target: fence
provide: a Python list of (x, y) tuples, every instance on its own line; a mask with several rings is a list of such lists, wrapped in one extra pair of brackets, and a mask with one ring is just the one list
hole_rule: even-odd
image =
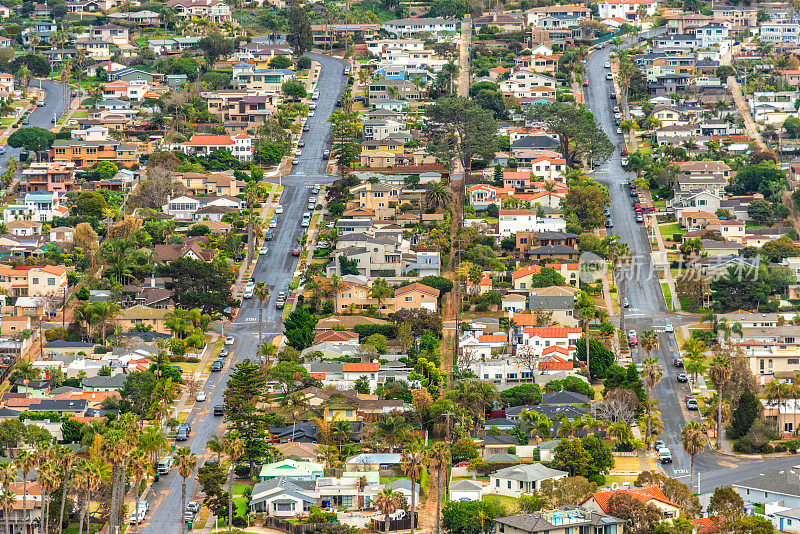
[[(403, 518), (395, 520), (390, 520), (389, 525), (389, 531), (407, 530), (411, 529), (411, 516), (407, 516)], [(379, 532), (385, 532), (385, 521), (373, 519), (372, 522), (372, 529)], [(415, 511), (415, 525), (418, 525), (418, 515)]]
[(292, 534), (312, 534), (316, 532), (329, 523), (312, 523), (308, 524), (294, 523), (278, 518), (269, 516), (264, 518), (264, 527), (277, 529)]

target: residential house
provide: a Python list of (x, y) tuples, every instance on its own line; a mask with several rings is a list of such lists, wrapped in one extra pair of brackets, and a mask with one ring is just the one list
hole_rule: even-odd
[[(556, 86), (556, 80), (551, 76), (534, 71), (530, 69), (520, 69), (513, 72), (508, 80), (501, 81), (499, 85), (499, 90), (505, 94), (511, 95), (517, 98), (530, 98), (536, 95), (542, 94), (547, 95), (553, 94)], [(551, 91), (542, 91), (542, 87)]]
[(514, 252), (519, 261), (527, 259), (532, 250), (535, 250), (543, 246), (564, 246), (574, 248), (577, 243), (578, 235), (566, 232), (541, 232), (521, 230), (516, 232), (516, 244)]
[(377, 24), (325, 24), (319, 25), (311, 24), (311, 30), (312, 38), (315, 45), (322, 47), (336, 45), (348, 38), (354, 43), (362, 44), (372, 40), (379, 35), (381, 27)]
[(403, 19), (392, 20), (385, 22), (381, 25), (382, 29), (391, 35), (395, 35), (402, 38), (408, 38), (420, 33), (430, 33), (437, 34), (455, 32), (459, 31), (460, 27), (459, 21), (439, 18), (407, 18)]
[(259, 93), (280, 93), (283, 83), (295, 77), (295, 72), (291, 69), (263, 69), (255, 68), (251, 63), (243, 62), (233, 66), (232, 69), (233, 78), (232, 83), (235, 89), (243, 89)]
[(74, 163), (70, 161), (64, 162), (34, 162), (27, 168), (22, 171), (22, 179), (20, 182), (20, 190), (23, 192), (45, 191), (58, 192), (64, 192), (72, 190), (74, 186)]
[(250, 512), (260, 512), (272, 517), (286, 518), (302, 516), (308, 513), (312, 507), (318, 503), (314, 490), (316, 482), (291, 481), (283, 478), (273, 478), (254, 485), (249, 504)]
[(680, 516), (682, 515), (682, 506), (670, 501), (657, 486), (644, 486), (617, 490), (605, 491), (594, 493), (578, 504), (582, 507), (597, 513), (608, 513), (608, 504), (610, 499), (614, 496), (624, 493), (645, 504), (651, 504), (657, 508), (662, 513), (664, 518), (668, 519)]
[(551, 318), (552, 324), (558, 324), (564, 326), (574, 327), (578, 326), (578, 319), (575, 313), (575, 298), (572, 296), (529, 296), (530, 309), (533, 311), (540, 310), (552, 314)]
[(186, 172), (174, 174), (174, 179), (184, 185), (189, 195), (202, 195), (237, 196), (243, 193), (247, 183), (237, 179), (230, 174), (218, 172), (211, 174), (192, 173)]
[(290, 459), (283, 459), (285, 460), (262, 465), (259, 474), (259, 482), (263, 482), (270, 479), (277, 478), (282, 478), (292, 481), (314, 481), (318, 478), (324, 476), (324, 467), (322, 464), (306, 461), (298, 461)]
[(616, 18), (620, 18), (634, 22), (639, 21), (639, 9), (643, 10), (646, 18), (655, 14), (656, 4), (655, 0), (601, 0), (598, 4), (598, 17), (602, 20)]
[(139, 150), (137, 145), (115, 140), (109, 137), (108, 139), (94, 139), (90, 140), (76, 139), (57, 139), (53, 144), (49, 152), (49, 161), (54, 162), (72, 162), (75, 167), (92, 167), (101, 161), (111, 161), (119, 167), (131, 167), (138, 164)]
[(621, 534), (626, 524), (625, 520), (615, 518), (609, 515), (573, 506), (564, 506), (553, 510), (498, 518), (494, 520), (495, 526), (491, 533), (496, 534)]
[(522, 464), (501, 469), (490, 474), (489, 493), (518, 499), (522, 494), (529, 494), (540, 490), (542, 482), (549, 480), (559, 480), (566, 477), (570, 473), (546, 467), (542, 464), (535, 463), (531, 464)]
[(478, 184), (472, 186), (467, 189), (467, 193), (470, 205), (477, 210), (483, 210), (487, 209), (489, 205), (495, 205), (500, 207), (502, 197), (513, 192), (513, 188), (501, 188), (486, 184)]
[(187, 154), (204, 156), (208, 156), (213, 150), (227, 150), (240, 161), (253, 161), (252, 137), (246, 134), (239, 134), (234, 136), (224, 135), (193, 135), (189, 141), (183, 143), (183, 152)]
[(418, 87), (411, 81), (403, 79), (394, 79), (390, 80), (378, 80), (368, 85), (367, 90), (367, 98), (369, 106), (374, 110), (378, 101), (399, 99), (410, 100), (418, 100), (423, 99), (424, 91)]
[(575, 327), (526, 327), (522, 329), (522, 335), (521, 340), (522, 344), (532, 347), (535, 354), (541, 355), (545, 349), (552, 347), (560, 347), (569, 350), (575, 346), (576, 341), (582, 337), (582, 329)]
[(792, 468), (779, 469), (765, 468), (763, 472), (754, 477), (748, 478), (739, 482), (735, 482), (732, 486), (744, 501), (747, 504), (779, 503), (788, 508), (795, 508), (800, 507), (800, 471)]
[(169, 0), (164, 4), (168, 7), (172, 8), (176, 15), (181, 18), (186, 18), (190, 19), (195, 18), (205, 19), (214, 23), (218, 23), (232, 20), (231, 11), (230, 7), (220, 0)]
[(353, 196), (353, 200), (348, 202), (348, 209), (353, 209), (358, 208), (372, 210), (374, 214), (374, 218), (378, 220), (391, 220), (396, 214), (401, 188), (396, 186), (377, 183), (366, 182), (350, 189)]
[(89, 31), (90, 38), (100, 40), (118, 45), (124, 45), (129, 43), (129, 32), (128, 28), (113, 24), (103, 24), (105, 25), (92, 26)]
[(162, 308), (153, 308), (142, 305), (136, 305), (119, 311), (115, 317), (116, 324), (121, 327), (123, 332), (127, 332), (135, 329), (137, 325), (144, 326), (150, 326), (152, 331), (162, 333), (170, 333), (171, 331), (166, 325), (167, 316), (169, 310)]
[(67, 271), (64, 267), (56, 266), (0, 266), (0, 286), (6, 294), (16, 297), (33, 297), (62, 296), (67, 286)]
[(489, 14), (475, 18), (473, 24), (477, 32), (484, 27), (492, 27), (497, 28), (504, 32), (511, 32), (522, 31), (525, 26), (524, 20), (515, 17), (504, 13), (499, 13), (496, 9)]
[(566, 220), (559, 218), (540, 218), (536, 210), (518, 209), (501, 209), (499, 213), (499, 234), (504, 237), (514, 235), (518, 232), (523, 231), (544, 232), (564, 232), (566, 229)]

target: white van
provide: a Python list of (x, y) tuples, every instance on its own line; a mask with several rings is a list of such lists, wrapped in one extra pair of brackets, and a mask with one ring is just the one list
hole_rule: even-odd
[(173, 464), (173, 459), (170, 455), (160, 460), (157, 467), (157, 471), (159, 475), (169, 474)]

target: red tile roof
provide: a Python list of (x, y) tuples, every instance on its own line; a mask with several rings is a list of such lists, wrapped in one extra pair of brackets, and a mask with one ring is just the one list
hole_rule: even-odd
[(328, 331), (320, 331), (315, 337), (314, 344), (318, 344), (324, 342), (345, 342), (358, 339), (359, 335), (357, 333), (350, 331), (335, 331), (332, 330)]
[(535, 315), (531, 313), (515, 313), (513, 317), (513, 321), (517, 324), (518, 327), (535, 326)]
[(525, 267), (516, 271), (512, 274), (512, 279), (515, 280), (533, 274), (537, 274), (541, 273), (541, 267), (537, 265), (531, 265), (526, 267)]
[(374, 363), (343, 363), (343, 372), (375, 372), (379, 371), (380, 364), (376, 362)]
[(503, 334), (488, 334), (484, 335), (479, 335), (478, 341), (484, 343), (502, 343), (507, 341), (507, 337)]
[(524, 329), (524, 332), (529, 333), (531, 337), (536, 336), (544, 338), (567, 338), (569, 334), (582, 333), (582, 329), (578, 327), (530, 327)]
[(608, 514), (608, 502), (612, 496), (622, 493), (627, 493), (633, 498), (645, 503), (655, 500), (675, 507), (681, 509), (681, 506), (670, 501), (657, 486), (647, 486), (643, 487), (638, 487), (627, 489), (594, 493), (579, 504), (585, 503), (592, 498), (604, 512)]
[(190, 141), (184, 143), (185, 146), (208, 146), (229, 145), (233, 145), (235, 144), (231, 137), (227, 135), (193, 135)]
[(711, 534), (715, 533), (719, 531), (719, 526), (717, 522), (714, 518), (707, 518), (696, 518), (691, 520), (693, 525), (696, 529), (697, 534)]
[(395, 296), (401, 295), (413, 291), (417, 291), (431, 295), (437, 297), (440, 295), (440, 291), (434, 288), (417, 282), (397, 289), (395, 291)]

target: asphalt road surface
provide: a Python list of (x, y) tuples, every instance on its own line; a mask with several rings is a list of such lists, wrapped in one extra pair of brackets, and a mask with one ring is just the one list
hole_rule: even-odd
[[(275, 308), (274, 304), (278, 291), (287, 291), (294, 274), (299, 258), (290, 254), (302, 232), (301, 224), (302, 214), (306, 211), (312, 185), (330, 183), (334, 179), (325, 177), (326, 161), (322, 159), (323, 150), (328, 147), (331, 125), (327, 121), (346, 84), (346, 78), (343, 74), (344, 61), (324, 55), (309, 53), (310, 57), (320, 63), (322, 68), (317, 86), (319, 93), (314, 117), (307, 119), (310, 129), (301, 136), (305, 143), (297, 165), (293, 165), (292, 172), (281, 179), (284, 189), (281, 203), (284, 209), (273, 240), (266, 243), (270, 248), (269, 254), (258, 257), (254, 275), (256, 281), (265, 283), (272, 289), (270, 300), (264, 307), (264, 342), (269, 340), (282, 331), (282, 311)], [(258, 350), (258, 299), (245, 299), (235, 321), (223, 325), (223, 334), (234, 336), (235, 342), (221, 372), (211, 374), (203, 388), (207, 395), (207, 401), (195, 404), (187, 420), (191, 423), (193, 433), (188, 441), (176, 445), (190, 447), (198, 456), (198, 468), (214, 455), (205, 450), (205, 444), (220, 428), (224, 418), (213, 416), (213, 405), (222, 404), (227, 377), (231, 367), (247, 358), (256, 359)], [(153, 485), (150, 493), (144, 497), (151, 503), (151, 511), (138, 531), (148, 534), (170, 534), (180, 532), (183, 513), (181, 498), (181, 478), (174, 467), (172, 472)], [(187, 502), (191, 499), (196, 489), (194, 476), (187, 480)]]
[[(610, 98), (613, 88), (612, 82), (605, 79), (610, 70), (603, 67), (615, 47), (610, 45), (591, 53), (586, 63), (589, 86), (583, 89), (586, 103), (598, 123), (616, 147), (614, 154), (595, 170), (594, 177), (609, 188), (611, 199), (610, 209), (613, 226), (609, 232), (628, 244), (634, 257), (633, 268), (627, 272), (625, 290), (630, 305), (625, 314), (625, 330), (635, 330), (640, 340), (643, 330), (656, 330), (660, 343), (651, 356), (657, 357), (664, 370), (664, 376), (654, 389), (654, 397), (658, 401), (664, 429), (660, 436), (672, 453), (673, 463), (662, 466), (666, 473), (689, 485), (690, 458), (682, 449), (681, 430), (688, 420), (700, 420), (699, 412), (686, 410), (684, 396), (690, 392), (688, 384), (678, 383), (675, 376), (684, 370), (674, 367), (674, 359), (678, 354), (678, 346), (673, 333), (665, 332), (664, 325), (668, 322), (675, 326), (681, 322), (681, 315), (668, 312), (653, 263), (645, 225), (636, 222), (627, 185), (628, 180), (635, 178), (635, 173), (627, 173), (622, 169), (620, 152), (625, 146), (625, 140), (616, 131), (613, 114), (617, 101)], [(713, 491), (715, 487), (732, 483), (755, 475), (767, 467), (784, 467), (800, 464), (800, 456), (762, 461), (746, 459), (720, 454), (707, 448), (695, 461), (696, 476), (692, 487), (700, 487), (703, 493)], [(642, 349), (633, 349), (632, 354), (634, 361), (640, 362), (648, 356)]]
[[(28, 87), (32, 89), (41, 87), (46, 93), (45, 106), (40, 107), (36, 107), (29, 117), (29, 124), (23, 126), (20, 121), (20, 127), (28, 127), (37, 126), (49, 130), (55, 125), (51, 121), (54, 115), (58, 118), (66, 111), (68, 103), (65, 104), (62, 97), (62, 86), (51, 82), (37, 79), (30, 82)], [(18, 159), (22, 149), (5, 146), (5, 153), (0, 154), (0, 169), (5, 169), (6, 163), (11, 156)]]

